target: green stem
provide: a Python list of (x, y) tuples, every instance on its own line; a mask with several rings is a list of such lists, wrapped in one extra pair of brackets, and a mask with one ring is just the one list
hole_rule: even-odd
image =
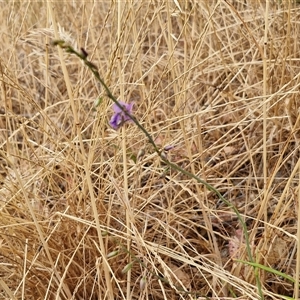
[(122, 110), (124, 114), (130, 118), (135, 124), (145, 135), (152, 146), (161, 159), (165, 163), (174, 170), (178, 171), (183, 174), (187, 175), (189, 177), (195, 179), (199, 183), (203, 184), (206, 188), (214, 193), (218, 196), (220, 200), (233, 210), (241, 224), (246, 243), (246, 248), (249, 259), (251, 263), (248, 263), (253, 267), (257, 285), (261, 299), (263, 299), (263, 297), (259, 275), (257, 271), (258, 265), (254, 262), (250, 247), (249, 236), (246, 225), (241, 215), (238, 210), (234, 205), (224, 198), (218, 190), (208, 183), (197, 176), (187, 171), (176, 164), (171, 162), (164, 156), (161, 153), (150, 134), (148, 132), (139, 122), (136, 118), (127, 111), (119, 102), (116, 97), (114, 97), (109, 88), (100, 76), (96, 66), (91, 62), (87, 60), (87, 53), (83, 48), (81, 54), (68, 45), (63, 41), (54, 41), (53, 45), (57, 45), (63, 48), (68, 52), (74, 54), (81, 59), (84, 63), (91, 71), (104, 88), (108, 97)]

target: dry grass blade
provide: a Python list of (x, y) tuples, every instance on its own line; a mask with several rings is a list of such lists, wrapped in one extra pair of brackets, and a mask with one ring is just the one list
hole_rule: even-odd
[[(14, 2), (2, 3), (0, 79), (0, 299), (194, 299), (294, 299), (299, 297), (300, 236), (299, 217), (299, 109), (298, 92), (300, 85), (299, 21), (300, 7), (291, 1), (248, 1), (237, 1), (174, 1), (98, 2), (70, 1), (45, 4), (34, 2)], [(134, 116), (145, 128), (168, 159), (212, 185), (231, 203), (237, 207), (247, 226), (254, 263), (250, 264), (237, 215), (212, 192), (186, 175), (170, 169), (157, 155), (139, 128), (129, 121), (119, 132), (109, 128), (112, 101), (92, 74), (76, 57), (52, 47), (51, 42), (58, 39), (66, 41), (76, 49), (82, 47), (112, 92), (124, 102), (134, 102)], [(253, 266), (257, 265), (262, 294), (258, 293)], [(97, 108), (93, 105), (100, 96), (102, 100)]]

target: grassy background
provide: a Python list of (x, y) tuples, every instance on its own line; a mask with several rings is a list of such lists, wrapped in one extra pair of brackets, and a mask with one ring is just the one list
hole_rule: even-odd
[[(298, 99), (300, 58), (299, 25), (300, 9), (290, 1), (208, 1), (179, 2), (175, 1), (138, 1), (114, 3), (107, 1), (92, 3), (81, 1), (56, 2), (52, 5), (39, 2), (2, 2), (0, 76), (1, 89), (0, 126), (0, 299), (276, 299), (298, 298), (298, 285), (285, 277), (290, 276), (299, 283), (300, 253), (299, 248), (300, 229), (296, 227), (299, 214), (299, 103)], [(91, 73), (79, 59), (50, 44), (54, 39), (63, 39), (75, 48), (83, 47), (107, 84), (119, 100), (134, 101), (134, 114), (161, 148), (171, 145), (176, 147), (167, 153), (168, 159), (210, 183), (229, 201), (238, 208), (248, 228), (251, 249), (255, 262), (269, 268), (257, 270), (261, 285), (261, 293), (252, 267), (235, 259), (249, 261), (238, 217), (216, 195), (185, 175), (170, 170), (154, 152), (143, 133), (134, 125), (129, 123), (117, 132), (107, 124), (112, 114), (111, 102)], [(93, 103), (99, 96), (103, 99), (97, 108)], [(284, 276), (274, 275), (274, 270), (282, 272)]]

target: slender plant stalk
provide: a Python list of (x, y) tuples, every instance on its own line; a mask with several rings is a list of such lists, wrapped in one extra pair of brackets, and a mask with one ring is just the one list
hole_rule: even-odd
[(88, 53), (83, 49), (81, 49), (81, 53), (77, 51), (72, 47), (61, 40), (52, 42), (55, 45), (57, 45), (64, 49), (68, 52), (74, 54), (82, 60), (83, 60), (84, 64), (89, 68), (96, 78), (101, 84), (105, 90), (108, 98), (110, 98), (123, 112), (127, 116), (132, 120), (135, 124), (145, 135), (157, 154), (159, 155), (162, 161), (172, 169), (177, 171), (195, 180), (199, 183), (203, 184), (208, 190), (216, 194), (220, 200), (233, 210), (237, 217), (242, 227), (242, 228), (246, 243), (246, 248), (247, 254), (251, 264), (249, 265), (253, 266), (257, 284), (257, 286), (262, 300), (263, 298), (259, 276), (256, 271), (257, 271), (257, 266), (254, 261), (251, 250), (247, 228), (242, 216), (239, 212), (237, 208), (229, 201), (224, 198), (218, 190), (208, 183), (197, 176), (191, 173), (177, 165), (169, 161), (161, 152), (155, 143), (154, 140), (147, 130), (141, 125), (137, 119), (126, 110), (113, 95), (108, 87), (100, 76), (96, 66), (91, 62), (87, 59)]

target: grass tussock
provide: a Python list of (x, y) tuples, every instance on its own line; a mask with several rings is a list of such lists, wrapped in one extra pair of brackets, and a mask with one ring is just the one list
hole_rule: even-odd
[[(289, 1), (248, 1), (247, 5), (240, 1), (194, 1), (188, 3), (173, 1), (144, 1), (112, 3), (108, 1), (93, 3), (81, 1), (54, 2), (53, 6), (36, 2), (10, 2), (2, 4), (0, 76), (1, 90), (0, 133), (0, 299), (146, 299), (277, 299), (298, 298), (300, 254), (298, 219), (299, 215), (299, 108), (298, 93), (300, 82), (299, 6)], [(115, 132), (108, 124), (112, 103), (99, 83), (79, 59), (52, 45), (56, 39), (62, 39), (77, 49), (84, 48), (115, 96), (124, 102), (134, 101), (134, 115), (153, 138), (159, 147), (174, 146), (167, 154), (170, 160), (209, 183), (239, 210), (247, 227), (253, 259), (252, 264), (246, 250), (246, 243), (236, 214), (211, 191), (187, 176), (168, 168), (153, 150), (144, 134), (132, 123)], [(100, 96), (102, 100), (98, 108), (93, 104)]]

